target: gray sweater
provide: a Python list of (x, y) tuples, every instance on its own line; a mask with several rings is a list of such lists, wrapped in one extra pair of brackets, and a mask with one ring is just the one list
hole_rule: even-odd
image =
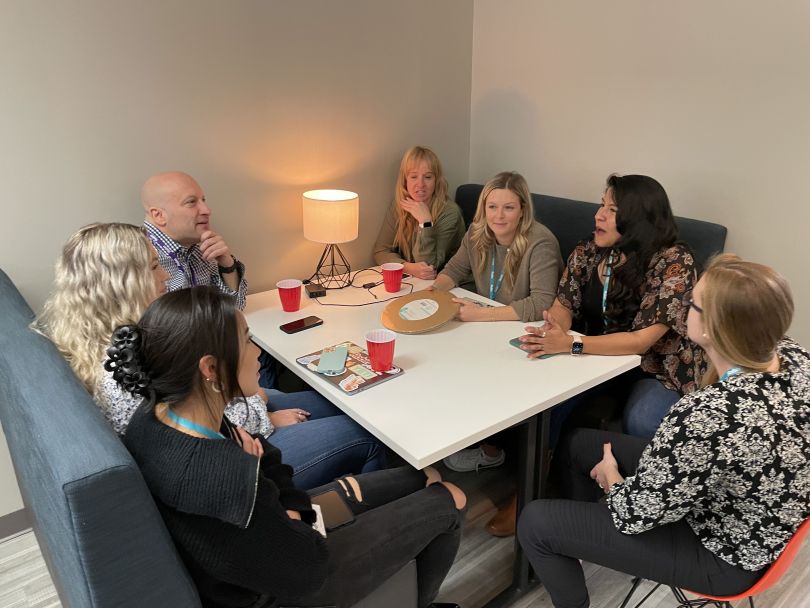
[[(522, 322), (538, 321), (542, 319), (542, 312), (551, 306), (556, 296), (557, 285), (563, 264), (557, 239), (549, 229), (538, 222), (534, 222), (528, 235), (529, 245), (520, 263), (514, 284), (511, 288), (504, 280), (494, 298), (498, 302), (512, 306)], [(489, 255), (483, 273), (479, 272), (473, 256), (475, 252), (468, 230), (457, 253), (450, 259), (441, 274), (447, 275), (457, 285), (474, 280), (477, 294), (489, 297), (490, 279), (490, 260)], [(495, 273), (496, 279), (500, 275), (508, 247), (496, 244), (496, 264)]]

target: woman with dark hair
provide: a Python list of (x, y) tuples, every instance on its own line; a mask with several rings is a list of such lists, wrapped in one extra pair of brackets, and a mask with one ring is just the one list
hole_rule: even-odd
[(699, 388), (674, 404), (651, 441), (593, 429), (579, 429), (566, 437), (558, 452), (565, 473), (561, 480), (564, 500), (540, 500), (529, 504), (520, 516), (517, 537), (556, 608), (587, 608), (590, 604), (580, 559), (644, 578), (714, 596), (733, 596), (750, 588), (779, 556), (802, 522), (810, 515), (810, 426), (810, 353), (785, 335), (795, 310), (789, 285), (774, 269), (727, 254), (714, 259), (687, 298), (689, 337), (704, 349), (712, 363)]
[[(553, 305), (544, 314), (545, 325), (527, 328), (528, 334), (522, 337), (523, 347), (533, 357), (556, 353), (613, 355), (642, 354), (641, 371), (632, 376), (624, 416), (624, 428), (628, 434), (650, 438), (671, 406), (683, 395), (696, 390), (706, 366), (704, 352), (686, 337), (687, 307), (682, 304), (683, 295), (692, 289), (697, 279), (697, 268), (689, 247), (677, 241), (677, 229), (666, 192), (656, 180), (642, 175), (614, 175), (608, 178), (601, 206), (596, 214), (594, 238), (579, 243), (569, 257)], [(593, 393), (572, 400), (555, 409), (552, 415), (552, 440), (557, 441), (564, 418), (576, 404), (593, 397)], [(567, 333), (572, 329), (585, 335), (581, 337)]]
[[(282, 464), (281, 452), (259, 435), (252, 436), (223, 417), (226, 403), (258, 391), (259, 350), (252, 342), (244, 316), (235, 307), (233, 299), (214, 288), (199, 287), (171, 292), (150, 304), (138, 324), (116, 328), (105, 365), (124, 389), (148, 397), (132, 417), (123, 441), (136, 460), (206, 607), (324, 606), (350, 607), (414, 558), (417, 564), (420, 607), (429, 606), (453, 561), (458, 547), (464, 495), (455, 485), (442, 481), (435, 470), (418, 471), (407, 467), (344, 477), (307, 493), (294, 487), (291, 467)], [(311, 499), (331, 493), (350, 513), (349, 521), (322, 536), (311, 525), (317, 520)]]

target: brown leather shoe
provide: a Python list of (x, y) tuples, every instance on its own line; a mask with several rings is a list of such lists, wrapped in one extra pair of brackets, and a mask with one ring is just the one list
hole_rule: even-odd
[(492, 535), (498, 537), (506, 537), (515, 535), (516, 521), (517, 497), (514, 493), (505, 507), (500, 508), (497, 512), (487, 524), (485, 529)]

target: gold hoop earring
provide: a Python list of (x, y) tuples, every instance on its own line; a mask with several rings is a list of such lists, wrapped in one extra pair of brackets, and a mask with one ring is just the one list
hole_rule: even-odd
[(214, 379), (210, 378), (206, 378), (206, 381), (210, 383), (213, 391), (218, 394), (222, 392), (221, 386), (218, 385)]

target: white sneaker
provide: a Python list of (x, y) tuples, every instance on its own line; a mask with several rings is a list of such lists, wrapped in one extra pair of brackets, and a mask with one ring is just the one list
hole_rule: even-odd
[(447, 468), (459, 472), (477, 471), (481, 469), (495, 467), (504, 463), (505, 459), (505, 454), (503, 450), (499, 451), (498, 455), (494, 456), (490, 456), (485, 453), (482, 447), (470, 448), (461, 450), (443, 459), (443, 462)]

